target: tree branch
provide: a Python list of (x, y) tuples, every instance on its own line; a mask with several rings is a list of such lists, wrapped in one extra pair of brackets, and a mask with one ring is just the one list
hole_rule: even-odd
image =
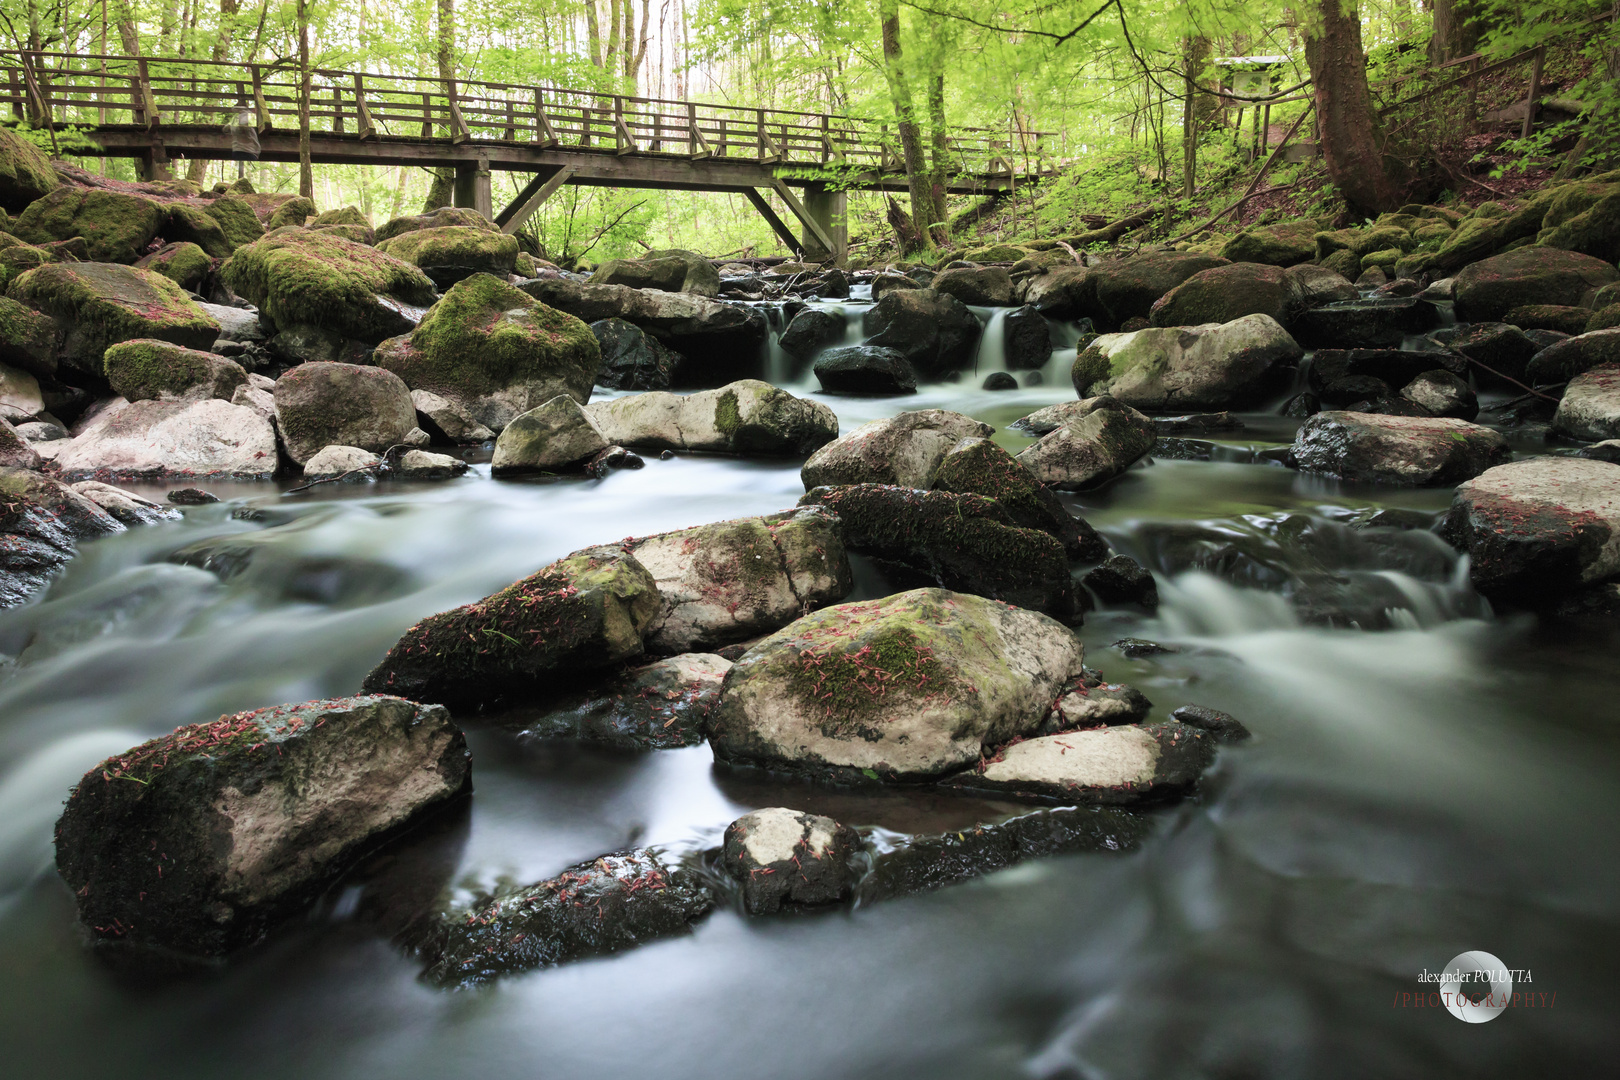
[(903, 5), (938, 17), (954, 19), (985, 29), (1004, 34), (1051, 38), (1055, 45), (1061, 45), (1078, 35), (1109, 8), (1117, 4), (1119, 0), (1106, 0), (1099, 8), (1073, 29), (1062, 34), (1041, 30), (1023, 28), (995, 26), (960, 14), (926, 6), (911, 0), (898, 0)]

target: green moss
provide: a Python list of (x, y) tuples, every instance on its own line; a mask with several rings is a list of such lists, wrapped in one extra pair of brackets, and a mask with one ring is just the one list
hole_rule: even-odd
[(1334, 251), (1324, 258), (1318, 260), (1318, 264), (1352, 281), (1358, 276), (1361, 270), (1361, 259), (1352, 251), (1346, 248)]
[(517, 238), (502, 233), (469, 226), (445, 226), (414, 230), (378, 243), (380, 250), (430, 271), (443, 268), (460, 271), (452, 275), (456, 281), (477, 271), (505, 277), (513, 271), (519, 249)]
[(115, 191), (63, 187), (30, 204), (17, 220), (12, 231), (21, 239), (37, 245), (81, 236), (86, 243), (88, 259), (97, 262), (133, 263), (162, 229), (168, 217), (164, 207), (150, 199)]
[(44, 153), (28, 141), (0, 126), (0, 207), (14, 212), (22, 210), (32, 202), (56, 189), (62, 183)]
[(206, 207), (206, 213), (218, 223), (231, 250), (256, 241), (264, 236), (265, 230), (251, 204), (245, 199), (237, 195), (227, 195), (216, 199)]
[(1400, 248), (1391, 248), (1370, 252), (1362, 257), (1362, 267), (1364, 271), (1371, 267), (1377, 267), (1388, 272), (1392, 271), (1404, 254)]
[(464, 226), (489, 231), (500, 232), (498, 226), (473, 209), (460, 207), (444, 207), (428, 213), (392, 219), (376, 230), (379, 243), (415, 230), (454, 226)]
[(193, 388), (206, 383), (217, 392), (246, 382), (246, 374), (236, 366), (215, 355), (152, 339), (137, 339), (110, 346), (104, 354), (104, 373), (115, 392), (132, 401), (183, 395)]
[(203, 281), (213, 264), (209, 256), (196, 244), (188, 242), (170, 244), (138, 261), (137, 267), (158, 273), (179, 284), (182, 288), (195, 289)]
[(737, 396), (734, 391), (728, 390), (719, 396), (715, 405), (714, 422), (717, 431), (729, 439), (733, 437), (742, 425)]
[(0, 354), (13, 351), (37, 354), (49, 351), (55, 336), (55, 327), (49, 318), (9, 297), (0, 297)]
[(1015, 263), (1031, 254), (1030, 249), (1011, 245), (999, 244), (970, 249), (962, 253), (961, 258), (965, 261), (981, 263)]
[(1591, 315), (1582, 332), (1589, 333), (1599, 330), (1620, 326), (1620, 303), (1615, 303), (1604, 306)]
[(289, 226), (303, 226), (308, 218), (316, 216), (318, 212), (314, 202), (307, 197), (299, 196), (287, 200), (275, 208), (263, 225), (267, 234), (281, 228)]
[(169, 240), (194, 243), (199, 246), (211, 257), (222, 258), (229, 256), (234, 249), (218, 221), (202, 208), (183, 203), (175, 203), (168, 207), (168, 222), (164, 229), (164, 234)]
[(1029, 528), (1046, 528), (1051, 519), (1049, 504), (1040, 497), (1044, 489), (1029, 470), (1020, 464), (1004, 449), (986, 439), (949, 454), (943, 460), (933, 482), (933, 489), (961, 494), (975, 494), (996, 500), (1017, 523)]
[(306, 225), (357, 225), (369, 227), (371, 222), (359, 209), (353, 206), (346, 206), (341, 208), (326, 211), (315, 216), (314, 220), (306, 223)]
[(16, 277), (29, 270), (53, 261), (50, 252), (28, 244), (11, 235), (0, 233), (0, 290), (4, 290)]
[(345, 224), (335, 224), (337, 225), (309, 226), (309, 228), (334, 235), (350, 241), (368, 246), (374, 246), (375, 235), (372, 229), (368, 226)]
[(154, 338), (194, 348), (206, 348), (218, 336), (219, 325), (186, 296), (179, 286), (159, 273), (132, 267), (96, 263), (48, 264), (21, 275), (8, 290), (10, 296), (73, 327), (87, 353), (99, 361), (108, 346), (136, 338)]
[(848, 738), (885, 719), (899, 704), (935, 696), (945, 696), (960, 688), (953, 674), (914, 631), (904, 626), (885, 626), (857, 648), (840, 647), (838, 640), (804, 649), (795, 654), (788, 682), (790, 693), (802, 700), (813, 700), (826, 716), (817, 726), (829, 738)]

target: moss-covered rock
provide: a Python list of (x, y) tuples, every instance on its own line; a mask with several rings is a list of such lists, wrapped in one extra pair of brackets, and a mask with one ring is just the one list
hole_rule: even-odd
[(837, 437), (837, 417), (827, 405), (801, 398), (758, 380), (740, 380), (717, 389), (683, 395), (656, 391), (594, 403), (587, 408), (611, 444), (652, 449), (697, 450), (741, 455), (794, 456), (807, 454)]
[(368, 226), (345, 224), (332, 224), (328, 225), (309, 226), (309, 230), (325, 232), (352, 242), (368, 246), (375, 246), (375, 231)]
[(1099, 559), (1106, 554), (1107, 544), (1088, 523), (1070, 513), (1059, 499), (1004, 449), (985, 437), (967, 437), (958, 442), (942, 459), (933, 479), (932, 489), (961, 494), (976, 494), (995, 499), (1019, 528), (1042, 530), (1057, 538), (1072, 558)]
[(1541, 224), (1542, 229), (1555, 228), (1581, 215), (1606, 197), (1620, 192), (1620, 184), (1581, 181), (1563, 185), (1555, 189), (1544, 189), (1546, 211)]
[(28, 372), (38, 377), (52, 377), (57, 370), (56, 349), (58, 331), (56, 322), (50, 317), (29, 308), (9, 297), (0, 297), (0, 362)]
[(1620, 190), (1605, 195), (1583, 212), (1563, 222), (1539, 239), (1539, 243), (1545, 246), (1583, 253), (1610, 262), (1620, 258)]
[(221, 269), (221, 277), (234, 292), (250, 301), (281, 327), (314, 326), (372, 344), (410, 329), (417, 321), (417, 312), (401, 310), (429, 305), (435, 296), (433, 282), (415, 266), (371, 248), (324, 232), (289, 228), (272, 231), (262, 239), (237, 250)]
[[(270, 209), (268, 216), (259, 214), (267, 234), (285, 227), (301, 227), (311, 218), (318, 215), (317, 207), (311, 199), (301, 196), (286, 198), (275, 196), (278, 201)], [(251, 201), (257, 214), (261, 204)]]
[(1318, 265), (1352, 281), (1361, 273), (1361, 258), (1348, 248), (1341, 248), (1320, 259)]
[(1586, 333), (1620, 326), (1620, 303), (1611, 303), (1591, 313), (1584, 327), (1579, 333)]
[(302, 464), (328, 445), (353, 446), (379, 454), (402, 442), (416, 424), (416, 415), (408, 387), (396, 374), (380, 368), (332, 362), (313, 362), (300, 365), (277, 379), (274, 392), (277, 423), (290, 458)]
[(11, 283), (9, 296), (56, 319), (66, 332), (59, 354), (63, 363), (82, 373), (101, 378), (105, 349), (119, 342), (148, 337), (192, 348), (207, 349), (218, 336), (219, 326), (170, 279), (152, 271), (105, 263), (50, 264), (27, 272)]
[(499, 232), (468, 226), (444, 226), (412, 230), (388, 240), (378, 242), (378, 250), (418, 266), (443, 289), (475, 274), (490, 274), (505, 280), (513, 271), (519, 248), (515, 237)]
[[(1234, 408), (1254, 404), (1279, 387), (1284, 371), (1304, 355), (1294, 338), (1268, 314), (1252, 314), (1223, 324), (1192, 327), (1155, 327), (1128, 334), (1103, 334), (1077, 355), (1072, 374), (1078, 395), (1085, 397), (1106, 394), (1127, 406), (1158, 411)], [(1107, 364), (1107, 375), (1097, 378), (1102, 362)]]
[(1157, 439), (1157, 430), (1148, 417), (1111, 397), (1099, 396), (1053, 408), (1061, 411), (1061, 424), (1017, 455), (1016, 460), (1030, 470), (1038, 482), (1062, 490), (1078, 490), (1098, 486), (1119, 475), (1152, 449)]
[(1452, 273), (1471, 263), (1485, 259), (1515, 243), (1536, 237), (1547, 209), (1543, 204), (1532, 202), (1513, 210), (1503, 209), (1501, 217), (1478, 216), (1478, 208), (1475, 216), (1464, 220), (1443, 244), (1435, 255), (1434, 268), (1441, 273)]
[(945, 456), (964, 438), (983, 438), (995, 433), (991, 427), (962, 414), (941, 410), (908, 411), (867, 422), (817, 450), (802, 466), (801, 479), (807, 491), (820, 486), (871, 483), (925, 489), (932, 487)]
[(1404, 256), (1404, 252), (1398, 247), (1370, 251), (1362, 257), (1361, 263), (1363, 273), (1372, 268), (1377, 268), (1393, 278), (1396, 266)]
[(1549, 330), (1571, 335), (1583, 334), (1593, 313), (1588, 307), (1552, 304), (1527, 304), (1511, 308), (1501, 316), (1501, 321), (1525, 330)]
[(486, 231), (499, 232), (499, 227), (474, 209), (462, 207), (443, 207), (427, 213), (392, 219), (376, 229), (377, 242), (381, 243), (408, 232), (424, 229), (455, 226), (478, 228)]
[(1031, 248), (1004, 244), (997, 244), (968, 249), (961, 254), (961, 260), (982, 264), (993, 263), (1015, 263), (1031, 254)]
[(230, 401), (238, 387), (248, 384), (247, 373), (239, 364), (224, 357), (152, 339), (138, 339), (117, 344), (107, 350), (104, 358), (105, 374), (113, 390), (130, 401), (153, 399), (215, 398)]
[(713, 297), (718, 295), (720, 286), (719, 276), (711, 261), (693, 252), (680, 249), (655, 250), (636, 260), (610, 260), (597, 269), (589, 278), (592, 283), (612, 284)]
[(1235, 263), (1257, 263), (1280, 267), (1287, 267), (1311, 261), (1315, 255), (1315, 228), (1313, 222), (1303, 221), (1256, 227), (1247, 229), (1226, 241), (1219, 250), (1219, 256)]
[(1550, 305), (1573, 306), (1582, 304), (1587, 292), (1620, 279), (1620, 273), (1613, 265), (1588, 255), (1546, 247), (1526, 247), (1469, 265), (1457, 273), (1454, 280), (1455, 307), (1458, 320), (1471, 323), (1501, 320), (1508, 310), (1527, 305)]
[(368, 692), (405, 694), (414, 700), (441, 702), (457, 709), (490, 705), (508, 696), (563, 689), (582, 675), (618, 665), (643, 654), (643, 636), (660, 612), (660, 596), (651, 573), (634, 558), (617, 547), (600, 547), (574, 553), (480, 601), (430, 617), (410, 628), (364, 681)]
[(491, 462), (492, 475), (498, 477), (540, 473), (554, 473), (581, 466), (611, 445), (589, 415), (572, 396), (560, 395), (538, 407), (518, 415), (505, 426), (496, 441)]
[(307, 227), (311, 227), (327, 225), (345, 225), (370, 227), (371, 223), (367, 216), (356, 207), (351, 205), (322, 212), (316, 215), (312, 220), (305, 223)]
[(51, 251), (27, 243), (7, 233), (0, 233), (0, 291), (4, 290), (17, 277), (29, 270), (55, 260)]
[(45, 154), (32, 144), (4, 128), (0, 128), (0, 210), (16, 213), (23, 211), (29, 204), (53, 192), (61, 185), (61, 181)]
[[(579, 319), (544, 305), (492, 275), (476, 274), (452, 286), (410, 334), (382, 343), (375, 355), (376, 364), (399, 375), (412, 390), (428, 390), (452, 402), (476, 420), (497, 432), (519, 414), (541, 406), (560, 394), (582, 403), (588, 402), (600, 362), (600, 347), (589, 326)], [(425, 234), (425, 230), (405, 234), (400, 241)]]
[(184, 241), (167, 244), (136, 262), (136, 267), (163, 275), (188, 291), (197, 291), (212, 268), (213, 262), (209, 255), (195, 243)]
[(1092, 268), (1091, 285), (1097, 302), (1098, 317), (1107, 325), (1117, 326), (1132, 318), (1147, 318), (1154, 303), (1171, 290), (1201, 271), (1224, 265), (1227, 261), (1219, 257), (1189, 252), (1150, 252), (1130, 257), (1104, 262)]
[(86, 241), (88, 258), (94, 262), (133, 263), (162, 230), (169, 217), (164, 206), (149, 198), (103, 189), (61, 187), (29, 205), (12, 225), (12, 234), (35, 245), (79, 237)]
[(228, 194), (207, 203), (203, 210), (217, 222), (231, 251), (262, 238), (265, 231), (254, 207), (242, 195)]
[(1233, 263), (1200, 271), (1172, 289), (1152, 305), (1149, 318), (1152, 325), (1162, 327), (1190, 327), (1213, 323), (1226, 323), (1249, 315), (1264, 314), (1285, 328), (1303, 306), (1303, 298), (1292, 277), (1277, 266), (1255, 263)]
[(201, 247), (211, 258), (226, 258), (235, 250), (219, 222), (203, 208), (184, 203), (173, 203), (166, 207), (168, 219), (163, 228), (165, 238), (174, 241), (189, 242)]

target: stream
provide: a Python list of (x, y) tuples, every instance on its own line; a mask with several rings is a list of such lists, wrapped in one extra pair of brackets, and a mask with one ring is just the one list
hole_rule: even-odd
[[(1105, 489), (1063, 499), (1159, 579), (1161, 608), (1094, 611), (1081, 629), (1091, 666), (1148, 694), (1157, 718), (1191, 701), (1235, 714), (1256, 736), (1223, 752), (1194, 799), (1155, 811), (1139, 846), (1046, 858), (935, 892), (820, 914), (752, 919), (722, 907), (687, 936), (461, 993), (432, 989), (389, 936), (407, 906), (550, 877), (573, 863), (634, 844), (708, 848), (737, 815), (784, 804), (899, 833), (963, 829), (985, 814), (1029, 811), (979, 800), (840, 792), (724, 772), (704, 746), (638, 755), (522, 740), (466, 717), (477, 791), (470, 801), (414, 830), (335, 885), (304, 919), (217, 971), (174, 978), (111, 968), (86, 949), (52, 855), (52, 826), (71, 785), (98, 760), (170, 729), (237, 710), (351, 693), (404, 629), (423, 616), (478, 598), (581, 546), (790, 507), (802, 493), (797, 464), (682, 455), (596, 480), (491, 481), (486, 463), (456, 482), (325, 486), (285, 497), (270, 485), (206, 485), (224, 501), (87, 545), (43, 598), (1, 614), (0, 755), (0, 1037), (13, 1077), (408, 1077), (479, 1076), (917, 1078), (1407, 1077), (1601, 1075), (1620, 1049), (1603, 987), (1620, 952), (1620, 638), (1497, 614), (1469, 588), (1466, 565), (1428, 530), (1451, 492), (1355, 487), (1255, 460), (1252, 450), (1290, 442), (1295, 422), (1256, 412), (1208, 461), (1150, 459)], [(1028, 444), (1005, 425), (1037, 407), (1071, 399), (1072, 327), (1037, 385), (996, 394), (976, 387), (1002, 360), (987, 342), (977, 372), (902, 399), (818, 398), (838, 411), (842, 430), (903, 409), (950, 408), (994, 424), (1009, 450)], [(1409, 1000), (1456, 954), (1477, 948), (1532, 976), (1517, 988), (1545, 1001), (1478, 1026)], [(798, 379), (773, 343), (771, 374), (799, 394), (814, 387)], [(1175, 650), (1128, 659), (1112, 642), (1146, 638)], [(884, 589), (871, 569), (857, 572), (858, 596)]]

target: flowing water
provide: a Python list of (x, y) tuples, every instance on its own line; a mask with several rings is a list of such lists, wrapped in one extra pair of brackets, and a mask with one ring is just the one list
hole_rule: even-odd
[[(113, 969), (86, 950), (52, 861), (51, 827), (71, 783), (101, 758), (175, 726), (263, 705), (350, 693), (403, 629), (422, 616), (480, 597), (570, 550), (608, 540), (789, 507), (802, 492), (795, 465), (684, 456), (593, 481), (492, 482), (486, 465), (449, 484), (324, 488), (285, 497), (266, 486), (215, 486), (225, 503), (186, 509), (185, 520), (91, 542), (41, 600), (1, 615), (0, 776), (0, 1040), (9, 1076), (428, 1078), (450, 1075), (636, 1077), (1373, 1077), (1603, 1075), (1617, 1051), (1606, 977), (1620, 953), (1616, 898), (1620, 875), (1620, 640), (1496, 615), (1467, 587), (1466, 566), (1426, 530), (1450, 493), (1360, 489), (1256, 462), (1253, 446), (1290, 440), (1289, 423), (1258, 414), (1210, 460), (1145, 462), (1103, 492), (1067, 498), (1120, 548), (1154, 568), (1165, 601), (1158, 612), (1095, 611), (1083, 629), (1090, 665), (1144, 690), (1160, 714), (1189, 701), (1237, 714), (1256, 738), (1224, 751), (1194, 800), (1154, 812), (1142, 844), (1032, 862), (938, 892), (817, 915), (757, 920), (719, 909), (689, 936), (456, 994), (427, 987), (388, 933), (411, 904), (549, 877), (568, 865), (632, 843), (701, 849), (746, 809), (785, 803), (893, 832), (956, 830), (1008, 807), (965, 800), (859, 796), (726, 774), (703, 747), (637, 756), (519, 741), (469, 719), (477, 791), (469, 803), (407, 836), (334, 887), (306, 918), (218, 971), (176, 979)], [(1419, 976), (1474, 948), (1530, 972), (1537, 1003), (1476, 1026), (1411, 1002)], [(1070, 398), (1061, 348), (1040, 386), (996, 394), (973, 389), (1001, 360), (988, 342), (975, 374), (905, 399), (828, 399), (845, 427), (905, 408), (950, 407), (1002, 427), (1035, 407)], [(1109, 645), (1126, 636), (1153, 639), (1176, 650), (1130, 660)], [(796, 378), (777, 350), (776, 377)]]

